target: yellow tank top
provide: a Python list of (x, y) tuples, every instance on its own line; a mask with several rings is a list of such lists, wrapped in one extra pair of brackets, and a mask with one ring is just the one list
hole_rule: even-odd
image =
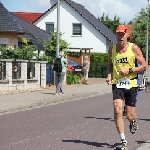
[(132, 68), (136, 66), (136, 61), (135, 56), (132, 50), (133, 43), (129, 43), (129, 45), (126, 51), (127, 52), (125, 52), (121, 54), (117, 53), (116, 50), (116, 45), (113, 45), (112, 51), (112, 55), (113, 71), (113, 78), (112, 83), (115, 84), (116, 84), (116, 81), (121, 78), (129, 78), (130, 80), (130, 88), (135, 87), (139, 86), (138, 85), (137, 80), (137, 73), (133, 73), (123, 76), (120, 75), (117, 70), (120, 68)]

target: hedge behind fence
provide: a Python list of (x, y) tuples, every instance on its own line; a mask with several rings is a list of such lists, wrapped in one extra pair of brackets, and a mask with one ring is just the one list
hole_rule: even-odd
[(107, 74), (107, 70), (108, 58), (108, 54), (106, 53), (91, 53), (90, 62), (90, 66), (89, 77), (94, 78), (106, 78)]

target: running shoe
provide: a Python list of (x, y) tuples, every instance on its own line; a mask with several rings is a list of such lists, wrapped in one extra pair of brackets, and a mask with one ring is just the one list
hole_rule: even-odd
[(130, 131), (133, 135), (138, 129), (138, 124), (136, 120), (132, 120), (134, 121), (131, 121), (129, 126), (130, 130)]
[(127, 150), (127, 141), (125, 140), (121, 140), (121, 143), (115, 147), (115, 150)]

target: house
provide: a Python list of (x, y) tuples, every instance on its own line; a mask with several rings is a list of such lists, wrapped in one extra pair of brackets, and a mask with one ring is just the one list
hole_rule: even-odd
[(47, 39), (50, 38), (50, 34), (41, 29), (30, 23), (29, 23), (26, 21), (14, 15), (14, 17), (19, 24), (26, 30), (26, 34), (19, 35), (18, 38), (18, 43), (21, 44), (22, 40), (21, 40), (24, 36), (28, 41), (28, 43), (32, 44), (37, 46), (38, 50), (41, 50), (41, 53), (44, 49), (43, 45), (43, 41), (49, 40)]
[[(46, 61), (35, 61), (29, 62), (26, 60), (14, 60), (16, 61), (4, 59), (0, 59), (0, 91), (3, 92), (8, 91), (6, 92), (18, 90), (20, 91), (30, 89), (35, 89), (46, 86)], [(0, 20), (0, 47), (3, 47), (10, 48), (14, 49), (18, 47), (19, 40), (23, 37), (25, 37), (28, 41), (33, 43), (33, 45), (35, 41), (38, 44), (44, 40), (46, 40), (50, 38), (50, 34), (30, 23), (29, 23), (18, 17), (13, 14), (6, 9), (0, 1), (0, 15), (1, 13)]]
[(41, 29), (34, 25), (25, 21), (22, 19), (16, 16), (10, 12), (5, 8), (1, 2), (0, 3), (0, 14), (4, 14), (0, 16), (0, 47), (2, 46), (7, 47), (16, 48), (18, 47), (18, 43), (19, 39), (23, 38), (23, 37), (27, 38), (28, 41), (34, 43), (40, 44), (43, 40), (48, 40), (46, 39), (50, 38), (50, 34)]
[[(94, 52), (98, 52), (105, 53), (107, 52), (109, 47), (114, 43), (116, 43), (116, 37), (114, 33), (110, 30), (83, 6), (70, 0), (61, 0), (60, 5), (60, 32), (64, 33), (62, 38), (66, 40), (69, 44), (70, 42), (70, 47), (72, 51), (78, 51), (75, 49), (90, 48), (91, 48), (93, 53)], [(53, 31), (56, 27), (57, 29), (57, 3), (56, 3), (52, 5), (50, 9), (49, 9), (34, 22), (32, 23), (35, 25), (41, 29), (42, 29), (48, 32)]]
[(12, 14), (3, 6), (1, 2), (0, 3), (0, 14), (4, 14), (0, 16), (0, 47), (2, 46), (6, 47), (10, 47), (14, 48), (18, 47), (18, 35), (20, 34), (24, 34), (26, 32), (24, 28), (19, 24), (18, 23), (14, 18)]
[(36, 19), (40, 17), (43, 13), (31, 12), (12, 12), (13, 14), (19, 17), (28, 22), (32, 24)]

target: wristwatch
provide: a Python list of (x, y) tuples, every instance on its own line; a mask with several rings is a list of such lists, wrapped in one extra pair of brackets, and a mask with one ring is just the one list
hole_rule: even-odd
[(129, 73), (130, 75), (133, 71), (132, 68), (129, 68)]

